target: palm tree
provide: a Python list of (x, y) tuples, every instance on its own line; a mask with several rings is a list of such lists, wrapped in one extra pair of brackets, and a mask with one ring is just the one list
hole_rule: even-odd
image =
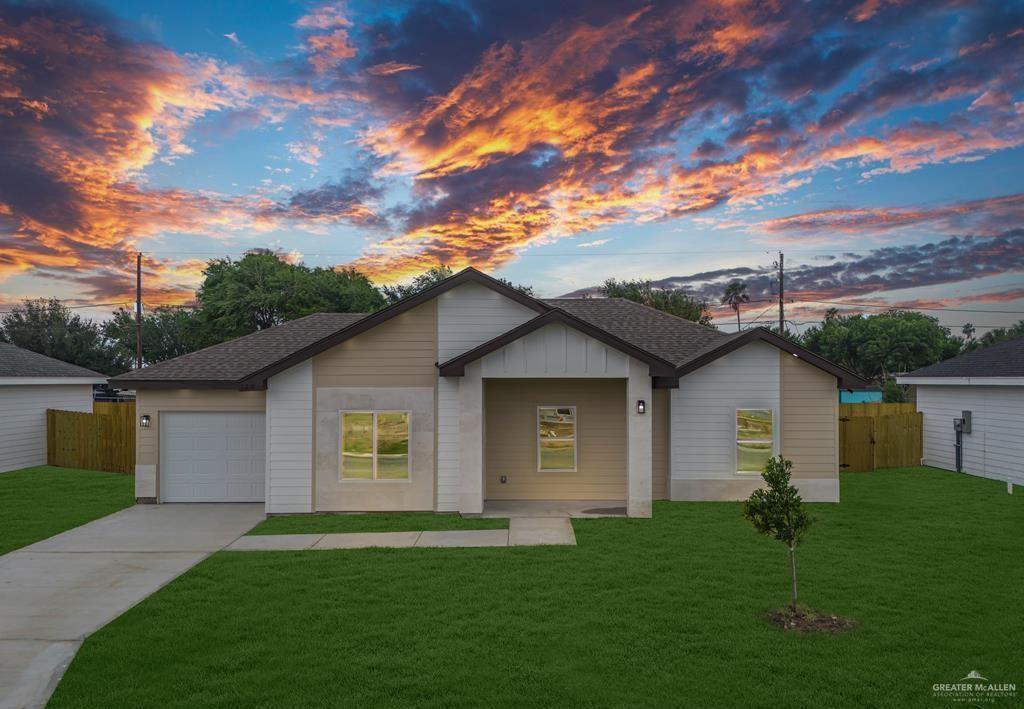
[(737, 322), (737, 331), (741, 330), (740, 315), (740, 304), (749, 302), (749, 296), (747, 292), (747, 285), (737, 280), (729, 283), (724, 292), (721, 302), (728, 305), (736, 312)]

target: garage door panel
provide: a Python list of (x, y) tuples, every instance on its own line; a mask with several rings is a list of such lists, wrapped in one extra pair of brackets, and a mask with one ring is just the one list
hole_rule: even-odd
[(160, 420), (161, 445), (160, 450), (162, 500), (169, 502), (247, 502), (264, 500), (265, 470), (265, 418), (263, 413), (218, 412), (162, 413)]

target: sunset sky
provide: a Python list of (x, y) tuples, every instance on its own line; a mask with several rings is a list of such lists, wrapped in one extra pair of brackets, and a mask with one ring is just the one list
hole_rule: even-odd
[[(780, 249), (786, 254), (791, 320), (807, 324), (836, 301), (931, 308), (945, 325), (1001, 325), (1024, 319), (1024, 2), (916, 2), (900, 0), (634, 3), (618, 2), (201, 2), (12, 3), (0, 0), (0, 309), (26, 297), (50, 296), (100, 306), (83, 311), (97, 318), (134, 296), (134, 251), (145, 253), (147, 305), (189, 301), (206, 260), (264, 246), (311, 265), (354, 265), (380, 283), (395, 282), (439, 263), (476, 266), (553, 296), (594, 286), (608, 277), (649, 278), (717, 299), (729, 279), (747, 280), (754, 301), (770, 298), (770, 266)], [(770, 302), (755, 302), (744, 311), (746, 319), (778, 317)]]

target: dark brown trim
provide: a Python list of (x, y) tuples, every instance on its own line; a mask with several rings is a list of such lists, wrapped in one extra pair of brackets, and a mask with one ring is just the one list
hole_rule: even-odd
[(238, 383), (240, 388), (252, 388), (252, 384), (262, 381), (264, 389), (266, 379), (338, 344), (435, 298), (443, 293), (470, 282), (478, 283), (539, 313), (551, 310), (550, 306), (509, 286), (504, 283), (469, 266), (453, 276), (384, 309), (370, 315), (250, 375)]
[(120, 380), (112, 378), (107, 381), (112, 385), (122, 389), (208, 389), (261, 390), (266, 389), (265, 381), (260, 385), (243, 385), (241, 381), (219, 380)]
[(463, 376), (466, 365), (548, 324), (557, 322), (565, 324), (613, 348), (648, 364), (652, 376), (673, 377), (675, 369), (674, 365), (571, 314), (558, 308), (554, 308), (462, 354), (443, 363), (438, 366), (441, 376)]
[(763, 327), (758, 327), (730, 336), (721, 344), (703, 353), (676, 369), (677, 376), (682, 377), (737, 349), (755, 341), (765, 342), (796, 356), (814, 366), (836, 377), (838, 388), (862, 388), (870, 383), (852, 372)]
[(660, 376), (656, 376), (652, 378), (652, 388), (657, 389), (675, 389), (679, 388), (679, 378), (674, 376), (670, 377)]

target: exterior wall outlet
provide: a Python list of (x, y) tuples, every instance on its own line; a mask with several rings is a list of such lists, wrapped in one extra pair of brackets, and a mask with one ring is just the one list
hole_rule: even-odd
[(502, 484), (506, 484), (508, 479), (506, 475), (501, 475), (500, 478), (500, 483)]

